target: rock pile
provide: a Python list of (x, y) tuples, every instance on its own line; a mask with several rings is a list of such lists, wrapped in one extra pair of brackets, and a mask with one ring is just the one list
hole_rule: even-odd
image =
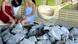
[(30, 26), (32, 28), (26, 28), (21, 25), (22, 24), (17, 24), (16, 26), (11, 28), (7, 27), (0, 28), (0, 44), (78, 44), (78, 29), (76, 28), (71, 28), (69, 29), (64, 26), (57, 25), (53, 25), (39, 24), (34, 24)]

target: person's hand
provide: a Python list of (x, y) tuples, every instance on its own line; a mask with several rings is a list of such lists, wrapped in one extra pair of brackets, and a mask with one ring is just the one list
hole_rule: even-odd
[(11, 24), (10, 24), (12, 28), (15, 24), (15, 20), (12, 18), (10, 18), (10, 20)]

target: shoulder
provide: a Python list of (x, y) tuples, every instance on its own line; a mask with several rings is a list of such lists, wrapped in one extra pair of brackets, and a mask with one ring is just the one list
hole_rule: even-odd
[(2, 5), (3, 6), (7, 3), (3, 2)]

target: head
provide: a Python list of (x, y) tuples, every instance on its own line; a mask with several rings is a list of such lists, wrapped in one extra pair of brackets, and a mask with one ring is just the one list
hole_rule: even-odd
[(32, 0), (33, 3), (36, 4), (35, 0)]
[(26, 0), (26, 5), (27, 5), (31, 6), (32, 4), (32, 0)]

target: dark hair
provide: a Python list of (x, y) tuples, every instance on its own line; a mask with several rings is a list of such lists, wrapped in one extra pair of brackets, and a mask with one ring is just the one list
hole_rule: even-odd
[(33, 3), (36, 4), (35, 0), (32, 0)]
[(19, 4), (18, 3), (17, 5), (15, 0), (12, 0), (11, 4), (15, 7), (17, 7), (21, 5), (22, 4), (22, 0), (17, 0)]

